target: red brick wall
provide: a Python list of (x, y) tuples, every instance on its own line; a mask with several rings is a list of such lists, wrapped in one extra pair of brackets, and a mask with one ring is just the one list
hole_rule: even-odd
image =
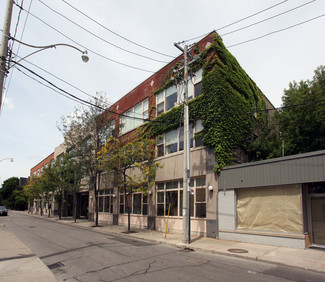
[(33, 176), (35, 171), (36, 172), (37, 172), (39, 168), (40, 172), (42, 167), (46, 168), (45, 167), (45, 165), (51, 162), (54, 158), (54, 152), (51, 154), (35, 166), (30, 170), (30, 176)]

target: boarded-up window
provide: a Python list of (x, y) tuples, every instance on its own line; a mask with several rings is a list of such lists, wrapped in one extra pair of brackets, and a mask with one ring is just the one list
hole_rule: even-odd
[(281, 187), (266, 188), (254, 189), (237, 189), (237, 229), (245, 229), (280, 232), (293, 233), (301, 233), (303, 232), (300, 188), (295, 186), (285, 186)]

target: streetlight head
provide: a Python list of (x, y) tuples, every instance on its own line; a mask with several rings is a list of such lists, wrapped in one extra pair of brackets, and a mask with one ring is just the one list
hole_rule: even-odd
[(87, 63), (89, 61), (89, 57), (87, 53), (87, 51), (88, 50), (84, 51), (81, 57), (82, 57), (83, 62)]
[(14, 161), (12, 157), (10, 160), (12, 163)]

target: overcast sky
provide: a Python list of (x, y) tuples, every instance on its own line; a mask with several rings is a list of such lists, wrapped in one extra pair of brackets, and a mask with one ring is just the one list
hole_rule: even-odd
[[(71, 44), (81, 49), (87, 49), (90, 59), (88, 63), (82, 62), (79, 52), (69, 47), (59, 47), (42, 51), (31, 56), (21, 62), (22, 65), (35, 72), (39, 77), (20, 66), (11, 68), (5, 84), (4, 101), (0, 115), (0, 160), (13, 157), (14, 161), (5, 160), (0, 162), (0, 183), (13, 176), (28, 177), (31, 168), (53, 152), (55, 147), (62, 143), (63, 137), (57, 126), (61, 116), (68, 116), (79, 104), (39, 83), (44, 78), (65, 91), (86, 100), (97, 92), (105, 92), (109, 102), (115, 102), (175, 57), (181, 52), (173, 46), (174, 42), (186, 41), (189, 45), (199, 40), (206, 34), (215, 30), (221, 35), (226, 46), (275, 107), (281, 106), (283, 90), (288, 88), (289, 82), (312, 79), (315, 68), (325, 63), (325, 1), (291, 0), (244, 0), (203, 0), (199, 1), (189, 0), (114, 0), (15, 0), (20, 6), (23, 1), (23, 11), (14, 5), (11, 28), (11, 36), (28, 44), (41, 46), (63, 43)], [(16, 43), (12, 46), (16, 61), (37, 50)], [(0, 0), (0, 23), (2, 32), (5, 8), (7, 0)]]

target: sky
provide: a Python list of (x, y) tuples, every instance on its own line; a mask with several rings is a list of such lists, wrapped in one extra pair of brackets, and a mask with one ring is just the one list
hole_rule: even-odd
[[(89, 63), (84, 63), (78, 50), (65, 46), (45, 49), (34, 54), (29, 55), (39, 49), (13, 42), (14, 61), (29, 56), (11, 68), (5, 82), (3, 102), (0, 114), (0, 185), (9, 177), (28, 177), (32, 168), (53, 152), (55, 148), (63, 142), (63, 135), (58, 129), (61, 117), (74, 112), (79, 103), (64, 96), (58, 88), (87, 101), (98, 92), (105, 94), (109, 103), (113, 103), (126, 94), (181, 53), (174, 45), (175, 42), (194, 43), (198, 41), (211, 31), (216, 30), (223, 40), (224, 44), (275, 107), (281, 107), (283, 91), (288, 88), (290, 81), (311, 80), (317, 67), (325, 64), (325, 39), (323, 35), (325, 28), (325, 1), (321, 0), (244, 0), (203, 0), (199, 1), (189, 0), (119, 0), (14, 0), (22, 9), (14, 5), (10, 32), (12, 37), (27, 44), (37, 46), (45, 46), (57, 44), (70, 44), (82, 50), (88, 49)], [(5, 8), (7, 0), (0, 0), (0, 21), (2, 34)]]

